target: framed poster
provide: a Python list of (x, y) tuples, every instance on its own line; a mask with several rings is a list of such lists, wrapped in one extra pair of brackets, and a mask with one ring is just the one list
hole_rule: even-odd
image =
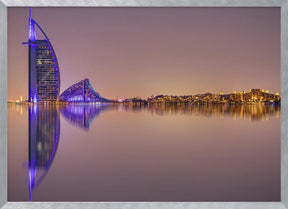
[(91, 208), (286, 208), (287, 146), (286, 118), (287, 40), (287, 1), (236, 1), (189, 1), (185, 2), (139, 1), (69, 2), (1, 1), (1, 151), (1, 203), (4, 208)]

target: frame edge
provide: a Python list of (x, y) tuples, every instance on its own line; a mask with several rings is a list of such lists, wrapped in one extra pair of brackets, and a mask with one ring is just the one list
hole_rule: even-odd
[(247, 7), (245, 6), (254, 7), (279, 7), (284, 4), (286, 0), (200, 0), (139, 0), (53, 0), (48, 3), (44, 0), (0, 0), (8, 7), (27, 6), (48, 7), (46, 6), (53, 7), (62, 7), (68, 5), (75, 7), (108, 7), (120, 7), (118, 6), (125, 7), (203, 7), (201, 6), (210, 7)]
[(7, 201), (7, 121), (7, 65), (7, 8), (5, 4), (1, 1), (0, 2), (0, 44), (0, 74), (1, 74), (0, 81), (0, 122), (1, 120), (0, 127), (0, 167), (5, 169), (0, 169), (0, 209)]
[[(282, 201), (281, 208), (288, 208), (288, 152), (287, 154), (288, 146), (288, 134), (287, 130), (288, 124), (287, 115), (283, 113), (288, 110), (288, 86), (286, 83), (288, 80), (288, 24), (288, 0), (277, 0), (270, 4), (272, 5), (279, 4), (281, 7), (281, 93), (283, 101), (281, 108), (281, 203)], [(0, 64), (0, 110), (0, 121), (7, 121), (7, 7), (20, 6), (27, 6), (31, 5), (36, 6), (46, 6), (43, 0), (38, 3), (35, 1), (27, 1), (27, 3), (15, 0), (13, 0), (7, 3), (8, 0), (0, 0)], [(0, 169), (0, 191), (6, 191), (6, 192), (0, 192), (0, 208), (13, 208), (18, 205), (19, 209), (18, 203), (7, 202), (7, 129), (7, 123), (0, 123), (0, 167), (4, 167), (5, 169)], [(96, 6), (100, 4), (99, 6), (122, 6), (126, 4), (122, 1), (112, 0), (112, 5), (107, 5), (105, 0), (98, 2), (91, 0), (80, 0), (79, 3), (74, 2), (76, 6)], [(62, 6), (63, 4), (71, 2), (70, 0), (63, 0), (63, 2), (58, 4), (59, 1), (54, 1), (53, 6)], [(216, 2), (225, 4), (229, 6), (231, 1), (216, 0)], [(199, 3), (199, 6), (204, 6), (208, 2), (208, 7), (213, 1), (207, 0), (205, 4)], [(232, 6), (241, 6), (241, 5), (249, 2), (245, 1), (239, 4), (235, 0), (236, 4)], [(183, 0), (182, 4), (189, 4), (189, 0), (187, 1)], [(27, 206), (32, 206), (28, 203), (19, 203)], [(254, 6), (259, 6), (261, 2), (268, 2), (266, 1), (261, 1)], [(34, 208), (38, 208), (38, 203), (31, 207)], [(153, 5), (152, 1), (147, 1), (147, 4)], [(72, 205), (79, 205), (76, 203), (69, 203)], [(170, 6), (175, 6), (173, 2)], [(193, 2), (190, 6), (195, 6)], [(278, 203), (276, 208), (280, 207)], [(61, 204), (55, 203), (59, 206)], [(165, 3), (160, 0), (159, 2)], [(135, 2), (133, 3), (137, 4), (136, 0)], [(89, 206), (92, 203), (88, 203)], [(167, 1), (171, 3), (172, 1)], [(157, 6), (157, 4), (153, 6)], [(136, 5), (129, 5), (134, 6)]]
[(287, 209), (288, 207), (288, 171), (287, 167), (288, 161), (288, 156), (287, 152), (288, 148), (288, 134), (287, 130), (288, 124), (287, 117), (287, 113), (285, 113), (288, 109), (288, 87), (287, 83), (288, 79), (288, 71), (287, 73), (288, 65), (288, 38), (287, 40), (288, 34), (288, 1), (286, 0), (281, 6), (281, 95), (282, 99), (281, 103), (281, 201)]

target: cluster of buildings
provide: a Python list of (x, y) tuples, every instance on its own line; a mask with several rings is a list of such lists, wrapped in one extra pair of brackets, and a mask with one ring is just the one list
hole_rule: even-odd
[(164, 95), (152, 96), (144, 100), (140, 98), (127, 99), (123, 102), (129, 103), (162, 104), (228, 104), (226, 103), (233, 104), (256, 104), (260, 103), (267, 104), (280, 104), (281, 100), (279, 93), (271, 94), (268, 90), (260, 89), (252, 89), (247, 93), (244, 91), (236, 93), (238, 92), (234, 91), (233, 93), (225, 94), (221, 91), (220, 94), (204, 93), (205, 94), (190, 95), (180, 96)]

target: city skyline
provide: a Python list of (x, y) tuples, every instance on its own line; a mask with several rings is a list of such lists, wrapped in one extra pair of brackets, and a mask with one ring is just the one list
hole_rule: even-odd
[[(33, 18), (43, 27), (50, 39), (57, 54), (61, 75), (61, 93), (75, 82), (84, 78), (90, 78), (91, 83), (100, 94), (109, 99), (126, 98), (139, 96), (143, 98), (158, 94), (177, 95), (190, 95), (208, 92), (217, 93), (221, 91), (228, 93), (256, 88), (267, 89), (272, 93), (280, 92), (280, 8), (275, 8), (33, 8)], [(28, 51), (26, 47), (20, 44), (28, 39), (28, 22), (29, 8), (8, 8), (8, 100), (14, 100), (22, 96), (28, 98)]]

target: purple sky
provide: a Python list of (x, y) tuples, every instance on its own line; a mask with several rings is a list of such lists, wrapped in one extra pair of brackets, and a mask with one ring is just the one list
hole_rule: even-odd
[[(44, 30), (51, 40), (57, 56), (60, 67), (61, 81), (61, 93), (69, 86), (85, 78), (89, 78), (92, 85), (102, 96), (110, 99), (139, 96), (145, 98), (154, 94), (188, 95), (209, 92), (213, 93), (239, 91), (255, 88), (268, 89), (271, 93), (280, 92), (280, 8), (32, 8), (32, 16)], [(18, 99), (22, 95), (26, 99), (28, 92), (28, 47), (20, 44), (28, 40), (28, 24), (29, 8), (13, 8), (9, 7), (8, 12), (8, 100)]]

